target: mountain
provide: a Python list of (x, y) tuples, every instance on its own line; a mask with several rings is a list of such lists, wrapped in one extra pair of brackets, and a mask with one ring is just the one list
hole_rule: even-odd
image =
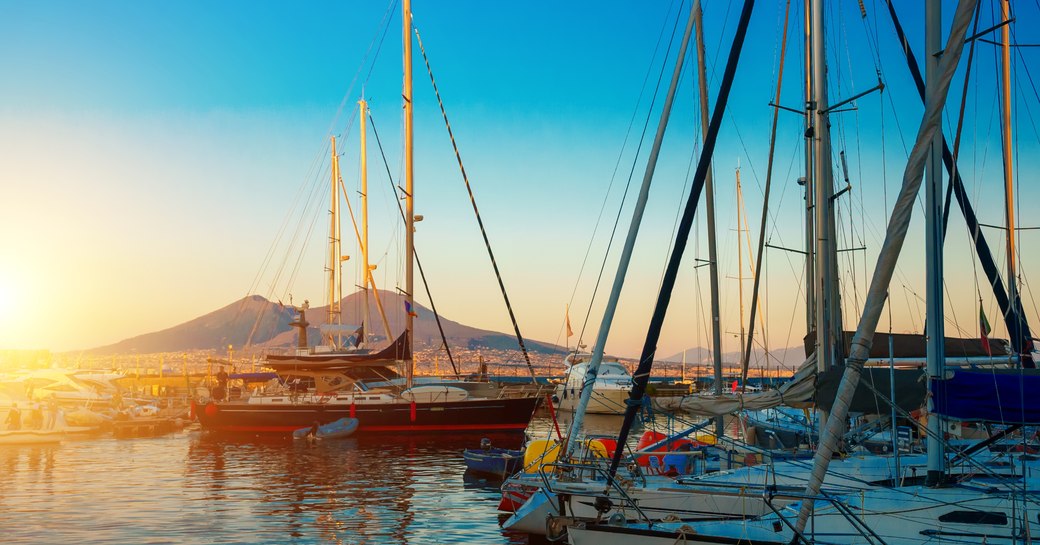
[(191, 350), (224, 349), (229, 345), (239, 347), (245, 344), (251, 332), (254, 344), (265, 343), (288, 329), (293, 312), (257, 295), (252, 295), (209, 313), (184, 323), (159, 331), (136, 336), (113, 344), (92, 349), (87, 352), (102, 355), (134, 352), (141, 353), (174, 352)]
[[(259, 348), (282, 348), (296, 345), (297, 332), (288, 325), (295, 313), (292, 309), (258, 295), (251, 295), (215, 311), (167, 329), (130, 338), (111, 345), (95, 348), (88, 352), (100, 355), (135, 352), (140, 353), (173, 352), (192, 350), (223, 350), (230, 344), (238, 349), (247, 344)], [(518, 348), (515, 336), (468, 326), (441, 316), (441, 325), (452, 349), (486, 349), (513, 350)], [(432, 311), (421, 305), (415, 304), (415, 342), (417, 350), (441, 345), (440, 334)], [(397, 337), (403, 330), (405, 321), (404, 298), (396, 292), (380, 291), (380, 296), (392, 335)], [(341, 300), (342, 324), (360, 325), (363, 320), (364, 293), (354, 293)], [(320, 338), (318, 327), (327, 321), (327, 306), (309, 308), (305, 313), (309, 324), (308, 337), (312, 345)], [(370, 324), (365, 325), (370, 334), (385, 338), (383, 325), (373, 296), (369, 302)], [(528, 351), (533, 353), (558, 354), (565, 352), (562, 348), (551, 344), (525, 339)]]

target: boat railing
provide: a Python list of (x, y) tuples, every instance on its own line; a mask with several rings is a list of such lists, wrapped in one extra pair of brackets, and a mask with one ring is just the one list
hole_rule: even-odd
[[(840, 498), (822, 492), (818, 495), (813, 496), (802, 493), (786, 492), (779, 492), (777, 487), (765, 487), (763, 498), (765, 505), (779, 518), (779, 523), (788, 527), (795, 534), (795, 540), (807, 545), (815, 545), (814, 541), (798, 531), (794, 524), (773, 503), (774, 498), (792, 499), (802, 501), (821, 501), (831, 504), (837, 513), (847, 520), (852, 526), (866, 541), (870, 545), (888, 545), (883, 539), (848, 507)], [(775, 528), (779, 532), (779, 527)]]
[(549, 389), (545, 386), (540, 384), (533, 388), (533, 384), (518, 384), (516, 385), (505, 385), (499, 388), (496, 396), (500, 399), (514, 399), (518, 398), (542, 396)]
[[(651, 520), (625, 490), (624, 486), (628, 480), (610, 476), (609, 468), (596, 464), (565, 462), (551, 462), (543, 465), (539, 470), (539, 474), (543, 482), (545, 490), (558, 498), (562, 504), (561, 494), (568, 494), (553, 485), (554, 481), (558, 484), (565, 481), (559, 481), (549, 477), (562, 472), (577, 474), (586, 472), (593, 475), (602, 475), (603, 479), (596, 479), (596, 482), (602, 482), (606, 484), (602, 496), (597, 497), (595, 504), (598, 519), (613, 509), (615, 504), (608, 497), (611, 489), (616, 491), (624, 505), (636, 511), (640, 519), (645, 521), (649, 524)], [(643, 485), (645, 486), (645, 477), (643, 477)], [(547, 472), (547, 468), (553, 470)]]

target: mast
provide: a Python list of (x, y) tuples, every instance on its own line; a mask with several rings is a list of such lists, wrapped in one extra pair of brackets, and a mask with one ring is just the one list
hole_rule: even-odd
[[(813, 125), (809, 106), (812, 102), (813, 91), (812, 86), (812, 35), (811, 12), (812, 0), (804, 0), (804, 31), (805, 101), (806, 107), (804, 140), (805, 164), (804, 190), (805, 210), (805, 249), (806, 331), (806, 335), (816, 330), (815, 252), (814, 208), (813, 139), (811, 129)], [(818, 368), (822, 366), (818, 360)]]
[[(360, 133), (360, 173), (362, 220), (362, 239), (361, 243), (363, 275), (364, 275), (363, 286), (364, 295), (362, 336), (361, 343), (367, 345), (368, 331), (371, 327), (369, 303), (369, 288), (375, 289), (369, 260), (369, 242), (367, 184), (367, 157), (366, 124), (367, 104), (365, 99), (358, 100), (360, 123), (359, 127)], [(389, 330), (387, 334), (389, 339)], [(376, 295), (378, 301), (378, 293)]]
[[(930, 153), (934, 135), (941, 132), (941, 118), (952, 78), (959, 62), (967, 29), (977, 0), (959, 0), (945, 50), (928, 50), (942, 53), (939, 67), (941, 71), (934, 79), (935, 85), (929, 89), (925, 110), (915, 142), (907, 162), (900, 191), (895, 202), (857, 328), (850, 346), (850, 353), (836, 394), (831, 416), (821, 431), (821, 441), (814, 455), (813, 468), (805, 493), (810, 499), (818, 494), (832, 456), (845, 431), (848, 409), (870, 350), (879, 319), (888, 299), (888, 293), (898, 257), (909, 229), (914, 206), (924, 178), (925, 164)], [(804, 530), (814, 506), (815, 501), (803, 501), (793, 531), (797, 533)], [(943, 320), (941, 316), (928, 322)], [(926, 212), (934, 213), (937, 209)]]
[[(713, 395), (722, 395), (722, 357), (718, 267), (717, 258), (713, 179), (712, 171), (709, 164), (705, 181), (705, 197), (709, 260), (710, 294), (711, 303), (714, 382)], [(707, 137), (709, 123), (709, 110), (703, 26), (703, 15), (700, 0), (696, 0), (693, 6), (696, 28), (696, 47), (698, 67), (698, 84), (702, 139)], [(716, 437), (724, 434), (724, 417), (717, 417), (715, 429)]]
[[(836, 365), (838, 342), (835, 338), (842, 337), (838, 288), (836, 280), (836, 265), (834, 239), (833, 189), (829, 124), (823, 0), (813, 0), (811, 17), (812, 99), (809, 105), (808, 117), (812, 119), (811, 133), (813, 138), (815, 241), (815, 298), (816, 352), (818, 369), (824, 371)], [(821, 427), (826, 420), (826, 413), (821, 413)]]
[[(408, 311), (405, 315), (408, 346), (414, 351), (414, 332), (413, 315), (411, 311), (414, 307), (413, 284), (414, 252), (414, 204), (413, 121), (412, 82), (411, 16), (410, 0), (402, 0), (403, 36), (403, 74), (404, 154), (405, 186), (405, 291), (404, 295)], [(406, 374), (406, 384), (409, 389), (412, 385), (414, 370), (414, 357), (408, 363)]]
[(633, 211), (633, 215), (619, 261), (618, 267), (593, 349), (591, 358), (587, 366), (580, 397), (574, 411), (574, 416), (568, 436), (569, 440), (566, 447), (566, 458), (570, 457), (575, 449), (577, 435), (581, 428), (585, 413), (604, 353), (605, 346), (634, 249), (635, 243), (649, 196), (649, 192), (659, 156), (693, 28), (695, 14), (691, 11), (678, 52), (675, 66), (639, 192)]
[[(339, 167), (335, 136), (331, 136), (331, 187), (330, 210), (329, 245), (328, 266), (328, 297), (329, 303), (327, 313), (326, 323), (330, 325), (341, 322), (340, 301), (337, 297), (337, 288), (341, 289), (337, 272), (341, 264), (339, 244), (340, 236), (339, 230), (338, 209), (339, 198), (338, 189)], [(323, 336), (323, 341), (330, 346), (338, 346), (334, 333), (330, 332)]]
[[(626, 405), (625, 416), (616, 442), (621, 445), (626, 443), (637, 412), (642, 404), (653, 365), (659, 339), (678, 274), (683, 254), (686, 248), (692, 227), (697, 206), (700, 199), (709, 165), (716, 146), (718, 134), (729, 97), (739, 57), (743, 46), (755, 0), (745, 0), (739, 18), (733, 40), (722, 76), (718, 95), (691, 185), (691, 189), (687, 199), (676, 231), (675, 240), (665, 271), (641, 353), (638, 367), (633, 374), (633, 383)], [(616, 449), (608, 472), (608, 481), (613, 479), (620, 464), (623, 453), (621, 449)]]
[[(926, 350), (929, 387), (935, 379), (941, 379), (944, 371), (944, 311), (942, 287), (943, 260), (942, 205), (942, 130), (933, 133), (927, 154), (925, 185), (926, 195)], [(925, 7), (925, 36), (926, 110), (935, 99), (939, 73), (939, 58), (935, 53), (941, 52), (941, 0), (927, 0)], [(942, 417), (929, 409), (928, 416), (927, 458), (928, 462), (927, 484), (933, 486), (941, 483), (944, 468)]]
[[(740, 347), (743, 348), (745, 344), (744, 310), (743, 287), (743, 269), (742, 246), (742, 221), (743, 205), (739, 161), (736, 169), (737, 227), (738, 251), (738, 284), (739, 316), (740, 330), (739, 334), (740, 342)], [(748, 362), (745, 358), (744, 350), (740, 350), (740, 363), (743, 377), (744, 372), (747, 368)], [(741, 390), (744, 391), (745, 384), (741, 383)]]
[[(1010, 69), (1011, 65), (1010, 48), (1010, 24), (1004, 24), (1002, 30), (1002, 80), (1003, 102), (1002, 114), (1003, 166), (1004, 171), (1006, 227), (1008, 290), (1008, 295), (1015, 313), (1015, 318), (1021, 321), (1021, 307), (1017, 287), (1017, 275), (1016, 260), (1014, 203), (1013, 186), (1011, 104), (1011, 80)], [(1010, 21), (1009, 0), (1001, 0), (1000, 4), (1001, 14), (1001, 21)], [(1022, 343), (1015, 343), (1021, 347), (1017, 350), (1021, 353), (1027, 351)]]

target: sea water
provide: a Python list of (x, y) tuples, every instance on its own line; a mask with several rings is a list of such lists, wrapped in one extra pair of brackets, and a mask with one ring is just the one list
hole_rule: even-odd
[[(107, 437), (70, 439), (56, 445), (24, 446), (0, 445), (0, 543), (53, 544), (438, 544), (442, 543), (503, 544), (545, 543), (539, 538), (500, 529), (506, 514), (497, 512), (501, 483), (466, 474), (462, 449), (478, 447), (482, 435), (362, 436), (312, 443), (292, 439), (222, 438), (192, 429), (154, 438), (118, 439)], [(620, 417), (588, 414), (585, 428), (592, 434), (613, 435), (620, 426)], [(557, 434), (551, 419), (539, 416), (526, 431), (530, 438), (551, 438)], [(524, 434), (488, 434), (495, 447), (519, 448)], [(564, 413), (558, 426), (566, 434), (570, 413)], [(663, 420), (658, 418), (655, 430), (668, 433)]]
[[(461, 449), (478, 445), (480, 438), (444, 438), (360, 437), (310, 443), (296, 440), (224, 439), (191, 430), (161, 437), (130, 439), (97, 438), (68, 440), (58, 445), (23, 446), (0, 445), (0, 543), (63, 544), (343, 543), (347, 544), (528, 543), (527, 535), (502, 532), (496, 508), (500, 497), (499, 484), (466, 475)], [(491, 436), (497, 445), (518, 447), (523, 436)]]

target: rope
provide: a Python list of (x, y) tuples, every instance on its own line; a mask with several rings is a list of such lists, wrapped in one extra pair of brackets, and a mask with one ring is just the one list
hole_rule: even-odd
[(464, 182), (490, 259), (521, 351), (525, 359), (532, 378), (532, 382), (537, 383), (536, 375), (507, 294), (505, 286), (476, 203), (474, 195), (448, 118), (447, 113), (433, 75), (431, 66), (427, 56), (417, 28), (414, 29), (419, 48), (429, 75), (433, 88), (461, 173)]
[[(424, 273), (418, 253), (413, 247), (413, 255), (427, 296), (447, 355), (451, 364), (455, 377), (459, 379), (459, 372), (451, 353), (442, 325), (439, 314), (437, 310)], [(369, 114), (372, 130), (376, 140), (385, 167), (388, 175), (388, 181), (395, 196), (398, 195), (383, 147), (377, 131), (373, 117)], [(406, 218), (399, 199), (395, 199), (402, 221)]]

